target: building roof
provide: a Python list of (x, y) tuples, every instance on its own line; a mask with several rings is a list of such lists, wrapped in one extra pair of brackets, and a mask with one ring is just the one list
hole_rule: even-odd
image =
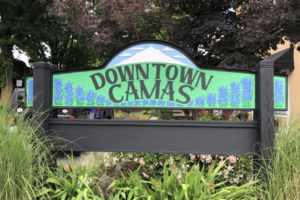
[(264, 58), (270, 60), (274, 62), (274, 70), (275, 72), (279, 72), (282, 70), (293, 70), (294, 68), (294, 46), (292, 45), (288, 48), (279, 52), (276, 53), (266, 58)]

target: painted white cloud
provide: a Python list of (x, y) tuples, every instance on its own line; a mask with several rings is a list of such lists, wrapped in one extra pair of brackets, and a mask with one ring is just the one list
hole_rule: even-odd
[(174, 50), (168, 47), (167, 47), (163, 49), (161, 50), (163, 51), (174, 51)]
[(139, 47), (135, 47), (131, 48), (131, 50), (143, 50), (145, 48)]
[(159, 62), (172, 63), (181, 65), (185, 65), (185, 64), (166, 55), (159, 50), (154, 48), (152, 45), (144, 50), (125, 60), (124, 60), (116, 65), (132, 64), (134, 63), (153, 62)]
[(185, 59), (187, 57), (180, 55), (176, 55), (172, 57), (176, 58)]
[(128, 53), (123, 53), (125, 54), (119, 55), (123, 57), (128, 57), (132, 55)]

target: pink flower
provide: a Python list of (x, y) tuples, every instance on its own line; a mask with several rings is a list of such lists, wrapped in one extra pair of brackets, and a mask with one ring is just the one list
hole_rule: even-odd
[(195, 154), (190, 154), (190, 160), (193, 160), (191, 161), (195, 160), (196, 156)]
[(229, 171), (233, 171), (234, 166), (233, 168), (233, 166), (228, 166), (227, 169)]
[(149, 169), (153, 169), (154, 168), (153, 165), (148, 166), (151, 168)]
[(136, 162), (139, 160), (136, 158), (133, 160)]
[(171, 155), (169, 159), (170, 161), (171, 166), (173, 163), (173, 157)]
[(142, 172), (142, 174), (145, 178), (149, 178), (149, 175), (144, 172)]
[(234, 183), (238, 183), (239, 182), (239, 178), (234, 178), (233, 181)]
[(107, 166), (108, 166), (108, 160), (106, 159), (102, 160), (104, 161), (104, 165)]
[(145, 164), (145, 162), (143, 158), (140, 158), (139, 163), (143, 165)]
[(202, 162), (211, 163), (212, 159), (212, 156), (211, 155), (207, 155), (201, 154), (200, 157), (200, 159)]
[(206, 155), (201, 154), (200, 156), (200, 160), (203, 162), (205, 162)]
[(231, 155), (226, 159), (230, 160), (228, 161), (233, 164), (237, 162), (237, 160), (236, 156)]
[(159, 166), (163, 166), (163, 163), (162, 162), (158, 163), (161, 165)]
[(224, 178), (227, 179), (229, 174), (229, 171), (226, 170), (224, 174)]
[(129, 158), (133, 158), (133, 155), (131, 154), (128, 155)]
[(113, 158), (114, 163), (115, 162), (119, 160), (118, 158), (114, 157)]
[(212, 156), (210, 155), (206, 155), (205, 162), (207, 163), (211, 163), (212, 161)]
[(218, 162), (218, 166), (222, 164), (224, 162), (220, 161)]
[(181, 180), (182, 176), (180, 172), (179, 171), (177, 178), (179, 180)]
[(219, 156), (220, 160), (222, 160), (223, 162), (224, 156)]

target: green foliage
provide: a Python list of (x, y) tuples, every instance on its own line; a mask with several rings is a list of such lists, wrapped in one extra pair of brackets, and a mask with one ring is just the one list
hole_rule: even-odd
[(179, 200), (198, 199), (205, 199), (216, 200), (225, 199), (229, 200), (234, 199), (257, 199), (253, 196), (255, 181), (250, 181), (247, 183), (240, 186), (232, 185), (228, 185), (226, 181), (220, 181), (218, 175), (218, 174), (224, 163), (223, 161), (218, 167), (214, 161), (209, 168), (208, 174), (203, 168), (200, 170), (194, 166), (188, 171), (182, 171), (175, 168), (169, 169), (165, 163), (163, 170), (164, 174), (162, 180), (150, 178), (150, 181), (145, 181), (139, 176), (137, 172), (133, 172), (129, 180), (125, 177), (119, 180), (117, 180), (110, 186), (114, 188), (111, 199), (145, 199), (149, 200), (154, 199), (175, 199)]
[(224, 116), (219, 116), (213, 113), (208, 113), (207, 115), (203, 115), (198, 119), (206, 121), (211, 121), (224, 120)]
[(29, 114), (26, 110), (23, 114), (10, 113), (8, 107), (0, 105), (0, 199), (6, 200), (35, 199), (37, 191), (41, 188), (44, 180), (45, 168), (48, 164), (50, 160), (50, 155), (49, 148), (51, 148), (47, 142), (46, 137), (40, 138), (36, 131), (40, 128), (36, 120), (39, 116), (35, 115), (30, 118), (25, 117)]
[(212, 162), (222, 163), (223, 161), (227, 161), (226, 162), (221, 170), (218, 175), (222, 180), (227, 181), (231, 184), (242, 184), (247, 182), (251, 179), (252, 173), (252, 157), (246, 156), (236, 156), (232, 155), (228, 156), (209, 155), (199, 154), (179, 154), (145, 153), (105, 153), (104, 156), (103, 161), (97, 164), (98, 166), (100, 165), (103, 169), (103, 165), (108, 166), (114, 165), (118, 163), (129, 161), (133, 161), (141, 163), (141, 172), (143, 177), (148, 181), (150, 177), (152, 178), (161, 179), (164, 172), (163, 170), (164, 162), (170, 169), (172, 166), (176, 166), (182, 170), (189, 171), (191, 167), (195, 165), (200, 168), (205, 167), (207, 171)]
[(103, 199), (103, 195), (101, 198), (96, 196), (93, 194), (92, 185), (95, 181), (95, 178), (91, 178), (92, 171), (80, 166), (76, 167), (74, 164), (73, 158), (71, 156), (71, 165), (64, 168), (61, 166), (57, 167), (54, 172), (48, 168), (47, 171), (47, 180), (45, 181), (45, 185), (40, 191), (39, 195), (42, 199), (61, 200), (66, 200), (70, 199), (79, 200), (88, 200), (92, 199), (95, 200), (99, 199)]
[(112, 193), (110, 194), (109, 199), (114, 200), (124, 199), (125, 200), (135, 199), (142, 196), (140, 194), (144, 194), (145, 188), (146, 187), (145, 183), (148, 183), (142, 179), (139, 174), (139, 168), (133, 172), (131, 172), (129, 177), (128, 178), (122, 174), (122, 178), (115, 180), (109, 187), (109, 189), (112, 189)]
[[(49, 15), (49, 6), (50, 8), (54, 0), (45, 0), (41, 1), (37, 0), (0, 0), (0, 16), (1, 20), (0, 27), (0, 41), (1, 55), (4, 58), (0, 58), (0, 75), (4, 74), (12, 65), (7, 66), (6, 62), (13, 60), (12, 50), (14, 45), (15, 45), (25, 52), (34, 61), (48, 61), (59, 66), (63, 69), (86, 67), (96, 66), (99, 62), (96, 61), (96, 53), (89, 50), (89, 47), (85, 37), (78, 36), (78, 33), (73, 32), (70, 28), (66, 26), (65, 21)], [(9, 74), (9, 78), (13, 76), (13, 74)]]

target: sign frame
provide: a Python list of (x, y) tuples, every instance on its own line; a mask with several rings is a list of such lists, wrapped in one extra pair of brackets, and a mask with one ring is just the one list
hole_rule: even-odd
[[(274, 97), (273, 93), (274, 79), (274, 61), (266, 59), (259, 63), (256, 73), (255, 78), (256, 105), (255, 110), (255, 121), (245, 122), (240, 122), (226, 121), (222, 122), (173, 120), (151, 120), (147, 121), (135, 120), (93, 120), (71, 119), (60, 119), (50, 118), (47, 112), (53, 108), (52, 103), (52, 81), (53, 74), (70, 72), (70, 70), (62, 72), (57, 72), (58, 67), (47, 63), (42, 62), (34, 63), (33, 76), (33, 89), (35, 96), (33, 100), (33, 111), (43, 113), (41, 118), (42, 126), (48, 135), (51, 133), (61, 138), (65, 139), (63, 144), (59, 144), (55, 140), (54, 150), (75, 151), (101, 151), (146, 152), (179, 153), (199, 153), (225, 155), (261, 155), (266, 159), (270, 158), (270, 153), (274, 148)], [(150, 41), (160, 43), (176, 46), (167, 42), (157, 41)], [(132, 45), (142, 42), (138, 41), (128, 45)], [(127, 45), (117, 52), (128, 47)], [(231, 71), (243, 71), (241, 70), (228, 70)], [(90, 68), (89, 70), (93, 70), (97, 68)], [(219, 68), (220, 71), (227, 70)], [(67, 141), (76, 141), (74, 142), (65, 142)], [(267, 164), (262, 162), (262, 165)]]

